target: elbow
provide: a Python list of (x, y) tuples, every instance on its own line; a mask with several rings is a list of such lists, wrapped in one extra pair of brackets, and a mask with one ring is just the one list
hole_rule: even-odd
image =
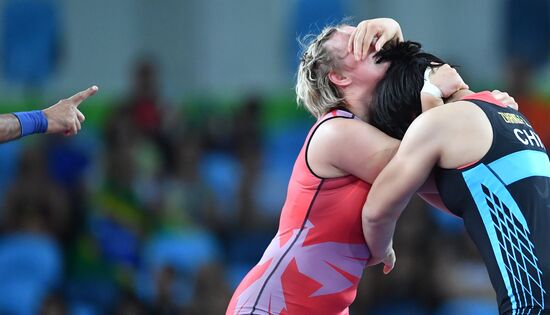
[(368, 203), (364, 207), (362, 213), (362, 219), (363, 225), (371, 226), (376, 225), (382, 224), (392, 220), (392, 217), (388, 211), (383, 211), (383, 209)]

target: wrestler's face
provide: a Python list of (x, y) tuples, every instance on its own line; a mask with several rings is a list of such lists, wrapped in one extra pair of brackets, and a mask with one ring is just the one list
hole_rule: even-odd
[(349, 26), (345, 26), (340, 29), (327, 41), (327, 45), (332, 49), (337, 57), (340, 61), (339, 68), (340, 73), (351, 81), (350, 85), (359, 90), (363, 98), (370, 101), (374, 90), (379, 81), (383, 78), (389, 66), (389, 63), (376, 63), (374, 56), (376, 52), (372, 45), (365, 59), (357, 61), (354, 57), (353, 53), (347, 53), (347, 47), (349, 38), (355, 27)]

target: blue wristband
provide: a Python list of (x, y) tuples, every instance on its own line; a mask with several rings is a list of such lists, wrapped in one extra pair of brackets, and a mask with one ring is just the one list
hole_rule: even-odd
[(18, 119), (20, 123), (21, 129), (21, 137), (31, 134), (38, 133), (43, 133), (47, 131), (48, 125), (48, 121), (43, 111), (39, 110), (24, 112), (19, 112), (13, 113)]

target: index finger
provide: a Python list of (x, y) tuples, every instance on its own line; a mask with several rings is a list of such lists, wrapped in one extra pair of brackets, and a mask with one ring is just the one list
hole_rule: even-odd
[(74, 95), (68, 99), (74, 102), (75, 102), (75, 106), (77, 106), (83, 101), (90, 96), (94, 95), (98, 90), (98, 87), (94, 85), (95, 86), (93, 86)]
[(374, 48), (373, 44), (378, 38), (378, 32), (368, 31), (367, 32), (363, 41), (362, 46), (363, 44), (362, 49), (361, 60), (365, 59), (368, 55), (370, 52), (371, 48)]
[(356, 33), (357, 28), (355, 28), (350, 35), (348, 42), (348, 46), (347, 49), (348, 53), (354, 52), (353, 51), (353, 46), (354, 40)]
[(354, 36), (353, 47), (353, 49), (354, 57), (356, 61), (360, 61), (362, 52), (363, 40), (365, 33), (366, 32), (364, 28), (359, 28), (361, 29), (358, 29)]

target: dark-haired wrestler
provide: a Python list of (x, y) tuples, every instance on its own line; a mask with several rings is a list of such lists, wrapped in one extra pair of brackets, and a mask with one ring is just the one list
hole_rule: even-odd
[(372, 256), (370, 264), (385, 263), (385, 273), (393, 268), (396, 259), (392, 247), (392, 238), (396, 222), (410, 198), (422, 185), (433, 170), (441, 199), (450, 211), (463, 219), (466, 229), (481, 253), (488, 270), (492, 284), (497, 294), (500, 314), (550, 314), (549, 298), (550, 282), (550, 163), (544, 146), (526, 118), (516, 110), (505, 106), (488, 92), (476, 93), (465, 91), (456, 92), (448, 102), (430, 109), (420, 101), (433, 96), (421, 92), (425, 83), (424, 77), (433, 67), (443, 63), (439, 58), (421, 51), (419, 43), (405, 42), (384, 49), (378, 56), (378, 62), (389, 62), (390, 66), (377, 87), (371, 110), (370, 122), (391, 136), (402, 140), (397, 153), (375, 181), (363, 209), (362, 219), (364, 235)]

